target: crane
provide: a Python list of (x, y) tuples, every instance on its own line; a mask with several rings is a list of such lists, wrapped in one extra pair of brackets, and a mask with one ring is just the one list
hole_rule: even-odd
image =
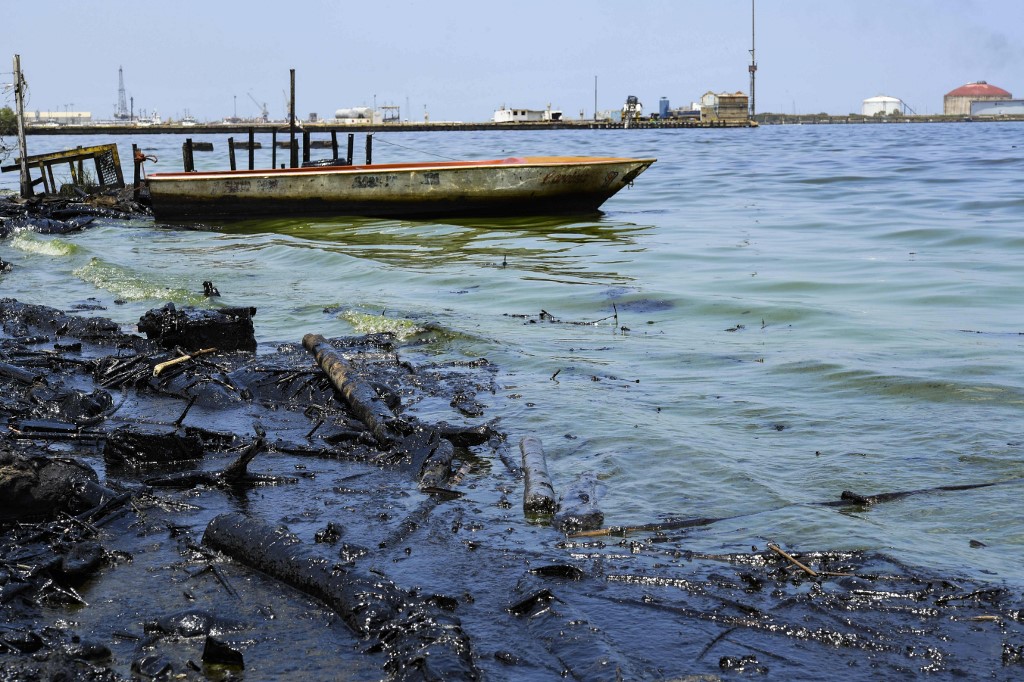
[(260, 121), (265, 123), (269, 121), (269, 114), (266, 103), (261, 104), (254, 98), (251, 93), (246, 93), (250, 98), (261, 110)]

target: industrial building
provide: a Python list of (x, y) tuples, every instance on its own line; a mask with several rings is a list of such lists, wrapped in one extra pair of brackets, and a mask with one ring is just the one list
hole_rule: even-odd
[(715, 93), (710, 91), (703, 95), (700, 102), (702, 122), (713, 122), (736, 123), (749, 121), (748, 96), (741, 92), (729, 93)]
[(691, 102), (688, 107), (679, 107), (675, 108), (671, 107), (668, 97), (661, 97), (659, 103), (658, 118), (664, 121), (677, 119), (696, 120), (700, 120), (700, 111), (701, 105), (695, 102)]
[(861, 114), (864, 116), (874, 116), (901, 115), (905, 113), (905, 105), (901, 99), (884, 95), (880, 95), (863, 100)]
[(44, 124), (59, 125), (78, 125), (91, 123), (92, 119), (91, 112), (59, 111), (24, 111), (26, 125)]
[(971, 101), (970, 113), (971, 117), (988, 117), (1011, 116), (1019, 117), (1024, 116), (1024, 100), (1015, 100), (977, 101)]
[(1011, 100), (1013, 96), (1007, 91), (983, 81), (978, 81), (966, 84), (947, 93), (944, 98), (944, 114), (949, 115), (967, 116), (971, 114), (971, 102), (987, 102)]

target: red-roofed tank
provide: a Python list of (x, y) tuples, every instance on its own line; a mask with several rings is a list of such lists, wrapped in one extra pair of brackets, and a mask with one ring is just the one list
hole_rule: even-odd
[(947, 93), (944, 98), (944, 114), (966, 116), (970, 114), (971, 108), (971, 102), (980, 101), (1011, 100), (1012, 96), (1010, 92), (996, 86), (989, 84), (985, 81), (978, 81), (965, 84)]

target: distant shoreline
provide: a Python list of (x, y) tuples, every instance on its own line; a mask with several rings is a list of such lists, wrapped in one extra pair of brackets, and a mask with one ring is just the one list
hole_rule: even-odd
[[(1024, 121), (1024, 116), (979, 117), (975, 118), (952, 115), (935, 115), (868, 117), (856, 115), (798, 114), (769, 114), (756, 115), (754, 120), (738, 122), (726, 121), (706, 122), (671, 120), (644, 120), (631, 122), (630, 129), (696, 129), (747, 128), (762, 125), (834, 125), (859, 124), (951, 123)], [(574, 121), (498, 123), (490, 122), (413, 122), (357, 125), (328, 122), (303, 122), (296, 127), (296, 133), (333, 133), (482, 131), (591, 130), (621, 130), (625, 126), (622, 122), (575, 120)], [(29, 135), (67, 135), (212, 134), (247, 134), (251, 128), (255, 134), (288, 134), (289, 128), (285, 122), (250, 122), (228, 123), (219, 122), (189, 125), (170, 123), (155, 125), (127, 125), (119, 123), (104, 123), (50, 127), (29, 126), (25, 132)]]
[[(303, 132), (318, 133), (437, 132), (490, 130), (509, 131), (603, 129), (624, 129), (622, 122), (594, 121), (500, 123), (486, 122), (481, 123), (447, 122), (426, 123), (420, 122), (376, 124), (341, 124), (330, 122), (303, 122), (296, 126), (296, 134), (300, 136)], [(256, 134), (266, 135), (276, 131), (280, 137), (289, 135), (289, 126), (283, 122), (264, 123), (260, 122), (219, 123), (184, 125), (177, 123), (169, 123), (154, 125), (99, 124), (58, 126), (54, 127), (31, 126), (25, 131), (29, 135), (83, 135), (196, 134), (247, 134), (250, 129)], [(691, 121), (633, 121), (629, 128), (659, 128), (672, 129), (691, 128), (746, 128), (752, 126), (748, 121), (703, 123)]]

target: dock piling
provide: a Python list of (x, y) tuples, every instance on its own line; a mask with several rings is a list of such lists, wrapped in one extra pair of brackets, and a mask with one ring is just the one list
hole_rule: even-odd
[(255, 166), (255, 132), (253, 127), (248, 127), (248, 170), (254, 170)]
[(290, 147), (290, 167), (294, 168), (298, 166), (298, 150), (296, 144), (295, 129), (296, 131), (295, 104), (295, 69), (290, 69), (290, 89), (289, 112)]
[(272, 145), (271, 143), (272, 152), (271, 167), (272, 169), (277, 168), (277, 132), (276, 127), (272, 132)]
[(309, 131), (303, 131), (302, 136), (302, 161), (304, 165), (310, 162), (310, 135)]
[(236, 170), (236, 161), (235, 152), (234, 141), (233, 137), (229, 137), (228, 140), (229, 156), (229, 160), (230, 170)]
[(184, 143), (182, 152), (183, 154), (183, 168), (185, 172), (194, 172), (193, 140), (191, 138), (187, 138)]
[(366, 137), (366, 144), (365, 148), (366, 154), (366, 165), (372, 165), (372, 142), (373, 134), (369, 132)]
[(353, 161), (354, 151), (354, 133), (349, 133), (347, 137), (347, 150), (346, 165), (352, 165)]
[[(134, 167), (133, 188), (133, 200), (138, 200), (140, 191), (141, 179), (141, 167), (144, 160), (144, 156), (140, 154), (137, 144), (132, 143), (132, 155)], [(73, 173), (73, 181), (77, 183), (74, 172)], [(78, 176), (81, 177), (81, 172)]]
[(331, 132), (331, 137), (332, 159), (336, 161), (338, 157), (338, 149), (337, 132), (333, 130)]

